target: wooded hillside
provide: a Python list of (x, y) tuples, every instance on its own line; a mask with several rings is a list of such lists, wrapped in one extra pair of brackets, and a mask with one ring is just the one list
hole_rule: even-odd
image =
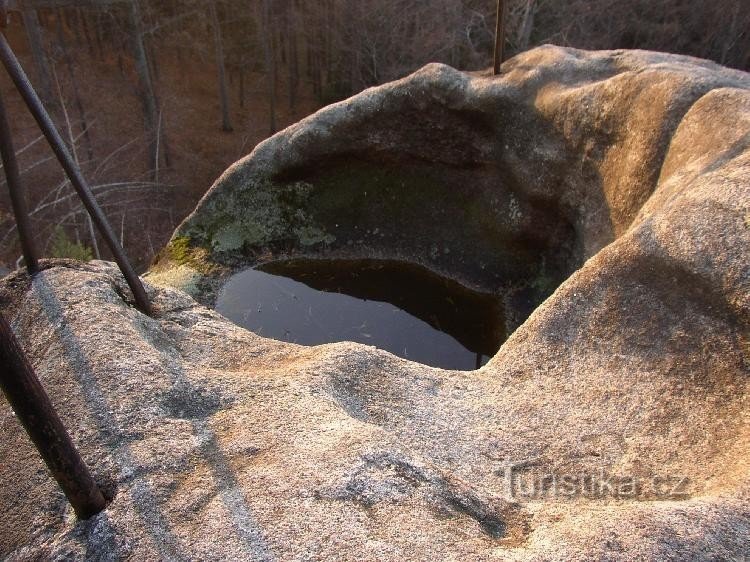
[[(491, 65), (496, 0), (87, 0), (19, 0), (6, 33), (62, 131), (125, 247), (140, 268), (145, 267), (175, 227), (227, 165), (250, 151), (258, 141), (321, 107), (368, 87), (400, 77), (429, 62), (440, 61), (465, 70), (483, 69)], [(584, 48), (641, 48), (689, 54), (748, 71), (750, 64), (750, 7), (746, 0), (600, 0), (511, 0), (508, 6), (507, 55), (547, 42)], [(3, 72), (0, 87), (11, 115), (15, 144), (39, 242), (46, 255), (108, 258), (83, 209)], [(20, 253), (3, 178), (0, 206), (0, 261), (14, 267)]]

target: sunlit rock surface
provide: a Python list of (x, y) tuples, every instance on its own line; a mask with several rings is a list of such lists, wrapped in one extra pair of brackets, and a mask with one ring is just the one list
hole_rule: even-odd
[[(544, 47), (507, 61), (501, 77), (467, 75), (438, 64), (324, 110), (268, 140), (225, 173), (179, 230), (148, 278), (157, 313), (151, 319), (134, 310), (120, 274), (108, 263), (53, 263), (32, 282), (16, 273), (1, 283), (3, 311), (8, 315), (77, 444), (113, 499), (106, 512), (78, 524), (6, 404), (0, 406), (1, 554), (11, 559), (46, 558), (114, 559), (403, 560), (740, 559), (750, 551), (750, 125), (750, 77), (700, 60), (645, 52), (587, 52)], [(203, 301), (230, 272), (281, 251), (286, 254), (394, 258), (415, 261), (473, 286), (495, 290), (560, 284), (479, 372), (445, 371), (411, 363), (365, 345), (343, 343), (309, 348), (267, 340), (235, 326), (180, 291), (155, 286), (183, 279)], [(377, 197), (376, 213), (364, 198)]]

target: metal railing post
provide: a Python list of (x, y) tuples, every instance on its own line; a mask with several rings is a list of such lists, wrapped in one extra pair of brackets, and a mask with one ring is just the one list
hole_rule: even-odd
[(25, 195), (21, 181), (19, 170), (4, 102), (0, 93), (0, 152), (6, 177), (13, 211), (26, 267), (29, 274), (34, 275), (39, 271), (38, 254), (34, 241), (27, 206)]
[(498, 75), (500, 72), (501, 65), (504, 59), (505, 31), (506, 9), (507, 0), (498, 0), (497, 7), (496, 35), (495, 39), (494, 60), (493, 69), (494, 75)]
[(146, 291), (117, 240), (103, 212), (94, 198), (81, 172), (69, 152), (63, 140), (7, 41), (4, 33), (0, 33), (0, 59), (32, 115), (66, 173), (72, 185), (78, 194), (97, 228), (108, 246), (133, 293), (138, 309), (151, 316), (152, 310)]
[(38, 379), (4, 316), (0, 312), (0, 385), (13, 410), (44, 460), (51, 473), (65, 494), (79, 518), (86, 519), (102, 511), (106, 505), (106, 501), (84, 462), (77, 451), (43, 387)]

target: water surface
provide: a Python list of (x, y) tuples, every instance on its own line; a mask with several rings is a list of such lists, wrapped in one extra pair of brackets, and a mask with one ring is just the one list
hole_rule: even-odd
[(219, 294), (216, 310), (234, 322), (262, 336), (305, 345), (313, 345), (342, 341), (353, 341), (375, 346), (411, 360), (448, 369), (471, 370), (486, 362), (497, 350), (505, 339), (500, 301), (495, 297), (469, 290), (454, 281), (440, 277), (424, 268), (401, 262), (374, 260), (293, 260), (274, 262), (238, 273), (228, 281)]

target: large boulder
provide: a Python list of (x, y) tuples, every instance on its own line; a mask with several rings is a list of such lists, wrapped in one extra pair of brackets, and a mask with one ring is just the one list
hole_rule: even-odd
[[(637, 224), (638, 214), (660, 185), (665, 187), (673, 170), (662, 168), (678, 128), (691, 110), (718, 103), (720, 91), (734, 89), (741, 100), (750, 82), (749, 75), (692, 58), (636, 51), (590, 53), (545, 46), (506, 62), (501, 77), (463, 73), (435, 63), (400, 81), (366, 91), (353, 98), (328, 107), (259, 145), (251, 154), (228, 169), (178, 229), (150, 273), (155, 282), (186, 289), (200, 301), (211, 306), (217, 290), (234, 271), (262, 262), (285, 257), (378, 258), (413, 262), (479, 290), (497, 293), (511, 306), (522, 294), (537, 304), (589, 258)], [(524, 319), (528, 309), (506, 311), (511, 331)], [(734, 141), (724, 141), (709, 148), (717, 155)], [(734, 122), (730, 136), (742, 137), (744, 130)], [(680, 142), (690, 145), (691, 135), (685, 131)], [(692, 145), (693, 155), (706, 155), (704, 150)], [(734, 101), (722, 113), (735, 114)], [(703, 123), (696, 110), (689, 119)]]
[[(89, 465), (113, 498), (105, 513), (77, 523), (6, 404), (0, 411), (4, 522), (0, 534), (0, 553), (10, 558), (396, 560), (742, 559), (750, 549), (750, 77), (704, 61), (648, 52), (585, 52), (544, 46), (507, 61), (500, 77), (464, 74), (438, 64), (335, 105), (270, 138), (225, 173), (180, 228), (147, 278), (156, 311), (152, 319), (136, 311), (119, 272), (109, 263), (51, 263), (33, 280), (18, 272), (0, 282), (3, 307)], [(500, 292), (519, 287), (557, 289), (522, 323), (487, 366), (476, 372), (445, 371), (410, 362), (353, 342), (306, 347), (265, 339), (235, 326), (170, 285), (186, 288), (206, 303), (229, 273), (271, 256), (384, 257), (412, 261), (471, 286)]]

